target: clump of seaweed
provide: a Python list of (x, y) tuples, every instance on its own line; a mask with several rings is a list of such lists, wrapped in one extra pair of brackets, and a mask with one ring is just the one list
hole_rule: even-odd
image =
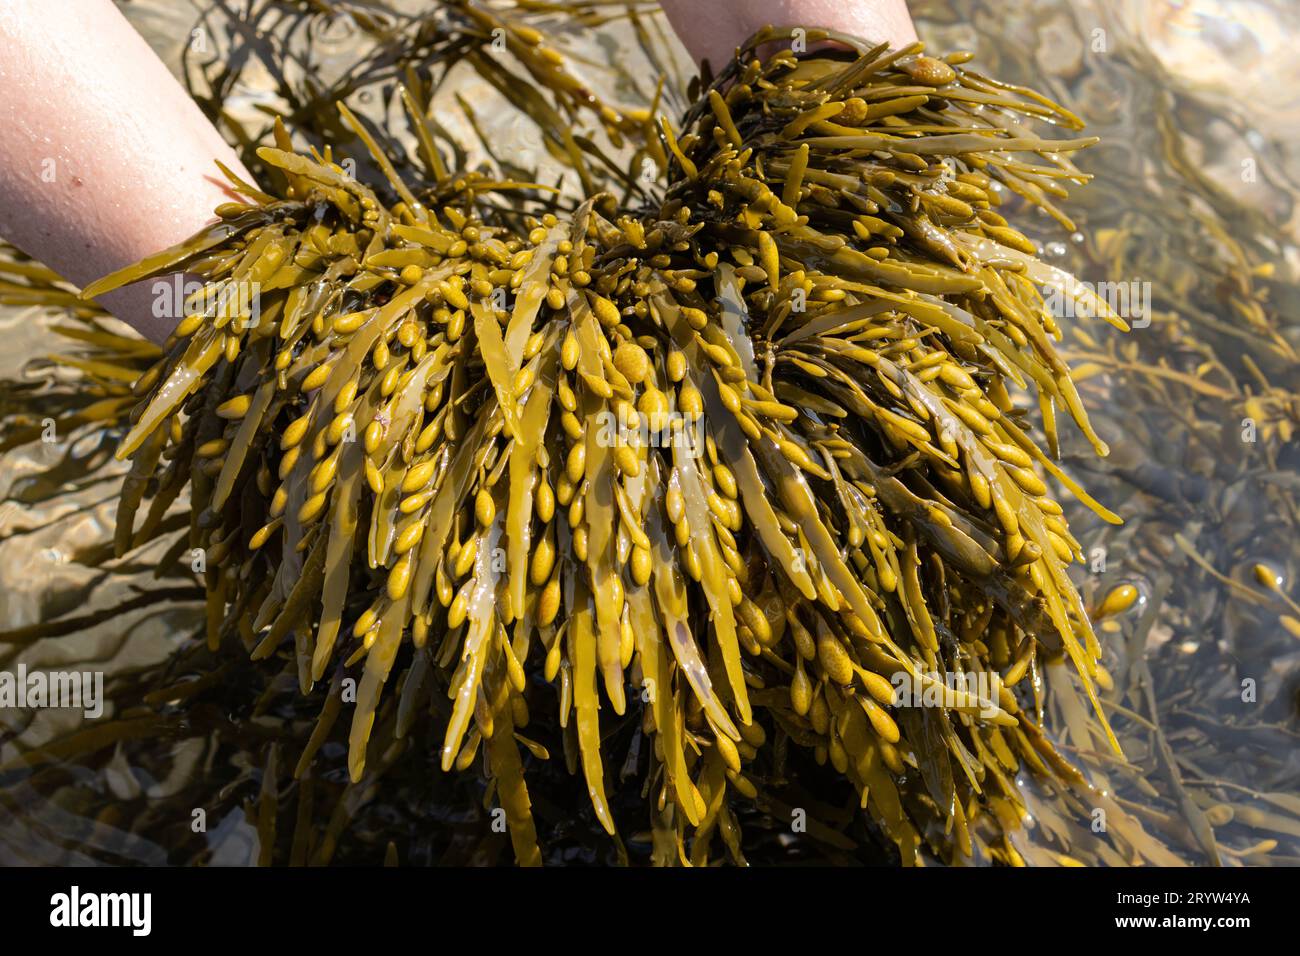
[[(940, 59), (825, 33), (848, 50), (753, 55), (789, 33), (769, 29), (750, 39), (686, 114), (679, 134), (663, 119), (654, 145), (668, 158), (670, 185), (657, 205), (633, 209), (598, 191), (571, 213), (546, 211), (541, 186), (446, 171), (420, 110), (411, 110), (426, 177), (409, 185), (359, 119), (338, 107), (385, 177), (372, 189), (321, 153), (295, 155), (283, 127), (257, 155), (279, 174), (262, 189), (235, 181), (247, 201), (219, 208), (221, 222), (191, 240), (86, 288), (84, 297), (180, 268), (207, 283), (157, 364), (133, 385), (138, 403), (119, 453), (133, 461), (118, 512), (118, 553), (141, 543), (188, 484), (192, 519), (172, 555), (203, 549), (210, 647), (238, 642), (255, 659), (287, 655), (304, 693), (321, 680), (358, 682), (347, 760), (354, 781), (380, 756), (368, 752), (371, 728), (400, 652), (410, 654), (397, 708), (443, 719), (442, 768), (467, 768), (481, 749), (520, 863), (540, 860), (523, 764), (548, 752), (524, 735), (533, 709), (556, 704), (566, 758), (580, 768), (599, 822), (613, 834), (600, 712), (636, 709), (654, 752), (643, 778), (658, 860), (706, 862), (716, 832), (739, 858), (734, 803), (757, 798), (775, 738), (807, 748), (847, 779), (907, 863), (921, 846), (953, 862), (976, 852), (1019, 863), (1009, 839), (1024, 807), (1014, 778), (1022, 766), (1086, 787), (1042, 733), (1026, 674), (1064, 653), (1090, 696), (1107, 679), (1087, 614), (1064, 570), (1081, 552), (1038, 468), (1111, 520), (1035, 443), (1012, 393), (1036, 392), (1051, 452), (1061, 408), (1102, 454), (1054, 340), (1060, 335), (1039, 288), (1084, 298), (1082, 286), (1035, 258), (1033, 246), (994, 210), (1009, 189), (1060, 217), (1061, 182), (1085, 180), (1066, 156), (1092, 140), (1042, 140), (1027, 127), (1035, 118), (1078, 129), (1078, 118), (1038, 96), (967, 71), (963, 55)], [(307, 746), (306, 763), (340, 711), (335, 705)], [(936, 706), (899, 706), (901, 684)], [(949, 679), (971, 673), (994, 676), (977, 690)], [(1123, 325), (1098, 299), (1086, 311)]]

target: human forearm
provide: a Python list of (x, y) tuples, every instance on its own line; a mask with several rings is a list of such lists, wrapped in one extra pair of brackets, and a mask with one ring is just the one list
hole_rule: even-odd
[[(109, 0), (46, 3), (35, 0), (0, 0), (0, 231), (0, 235), (80, 286), (184, 239), (212, 219), (212, 208), (229, 198), (214, 159), (245, 175), (235, 155), (160, 61)], [(103, 296), (101, 304), (159, 342), (171, 329), (176, 317), (155, 318), (147, 282)]]

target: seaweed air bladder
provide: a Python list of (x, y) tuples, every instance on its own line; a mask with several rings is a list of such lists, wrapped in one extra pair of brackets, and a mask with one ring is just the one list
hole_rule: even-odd
[[(299, 153), (278, 119), (259, 185), (232, 180), (244, 201), (219, 207), (220, 221), (182, 244), (91, 284), (81, 299), (180, 269), (204, 283), (155, 365), (138, 378), (118, 455), (131, 461), (117, 514), (117, 554), (171, 533), (171, 558), (202, 548), (208, 644), (215, 652), (294, 661), (300, 692), (356, 681), (347, 737), (347, 770), (358, 781), (377, 760), (371, 732), (385, 695), (398, 695), (401, 714), (438, 723), (442, 770), (471, 772), (479, 755), (520, 864), (542, 861), (527, 772), (559, 747), (585, 785), (596, 823), (608, 833), (649, 824), (656, 864), (744, 859), (737, 807), (765, 803), (765, 783), (786, 748), (803, 748), (845, 782), (900, 860), (1024, 862), (1012, 841), (1026, 812), (1022, 770), (1058, 791), (1103, 800), (1043, 733), (1040, 666), (1066, 659), (1094, 707), (1091, 717), (1118, 753), (1095, 691), (1109, 682), (1087, 612), (1066, 571), (1082, 555), (1049, 479), (1111, 523), (1119, 521), (1055, 464), (1060, 427), (1074, 427), (1104, 456), (1056, 343), (1062, 336), (1043, 294), (1083, 300), (1076, 314), (1125, 323), (1068, 274), (1047, 264), (998, 209), (1011, 193), (1074, 229), (1059, 203), (1082, 175), (1070, 156), (1091, 144), (1078, 117), (1036, 93), (976, 74), (963, 54), (937, 57), (828, 31), (805, 31), (813, 52), (792, 52), (790, 30), (767, 28), (750, 37), (679, 118), (601, 111), (610, 131), (643, 139), (667, 186), (621, 202), (603, 176), (585, 176), (586, 199), (569, 209), (546, 186), (453, 169), (423, 111), (403, 92), (424, 169), (403, 179), (387, 146), (340, 101), (337, 116), (368, 147), (379, 175), (361, 182), (324, 148)], [(630, 785), (618, 773), (606, 728), (630, 717), (649, 745)], [(520, 55), (562, 96), (572, 80), (517, 30)], [(1108, 840), (1140, 859), (1142, 829), (1116, 806)], [(298, 764), (310, 765), (339, 713), (329, 709)], [(526, 736), (538, 710), (554, 714), (556, 740)], [(178, 533), (161, 517), (187, 496), (189, 524)], [(1074, 137), (1040, 139), (1039, 120)]]

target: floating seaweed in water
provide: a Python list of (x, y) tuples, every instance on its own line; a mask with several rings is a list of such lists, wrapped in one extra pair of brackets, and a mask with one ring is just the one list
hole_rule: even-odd
[[(1089, 151), (1079, 165), (1097, 178), (1070, 206), (1083, 225), (1072, 243), (1047, 243), (1048, 254), (1086, 280), (1149, 287), (1148, 326), (1129, 336), (1102, 335), (1081, 323), (1070, 323), (1062, 347), (1084, 399), (1114, 454), (1100, 463), (1082, 443), (1064, 442), (1063, 459), (1096, 496), (1126, 519), (1123, 527), (1108, 527), (1066, 504), (1076, 536), (1104, 562), (1089, 569), (1097, 606), (1116, 582), (1126, 582), (1141, 595), (1130, 611), (1106, 617), (1098, 629), (1117, 686), (1102, 697), (1127, 756), (1124, 764), (1106, 758), (1089, 778), (1152, 826), (1187, 860), (1257, 864), (1297, 863), (1295, 743), (1299, 654), (1288, 623), (1288, 598), (1257, 583), (1252, 567), (1261, 560), (1293, 590), (1298, 564), (1295, 429), (1300, 422), (1294, 268), (1288, 266), (1296, 194), (1279, 141), (1271, 141), (1269, 108), (1234, 83), (1213, 82), (1209, 62), (1181, 75), (1161, 62), (1145, 29), (1125, 30), (1128, 10), (1107, 4), (1075, 5), (1068, 13), (1083, 38), (1099, 16), (1116, 42), (1104, 58), (1087, 58), (1066, 89), (1043, 64), (1061, 50), (1039, 26), (1062, 15), (1057, 4), (1027, 4), (1014, 26), (999, 16), (996, 31), (1002, 42), (986, 45), (1001, 79), (1047, 85), (1052, 95), (1090, 103), (1089, 126), (1114, 148)], [(1104, 741), (1089, 725), (1051, 719), (1064, 750), (1097, 767)], [(1258, 185), (1216, 168), (1213, 156), (1237, 160), (1239, 150), (1259, 163)], [(1069, 681), (1052, 682), (1051, 715), (1070, 694)], [(954, 13), (988, 24), (979, 1)], [(1245, 681), (1258, 684), (1257, 700), (1242, 700)], [(1250, 83), (1268, 83), (1264, 70), (1250, 72)], [(919, 13), (938, 12), (938, 4), (922, 4)]]

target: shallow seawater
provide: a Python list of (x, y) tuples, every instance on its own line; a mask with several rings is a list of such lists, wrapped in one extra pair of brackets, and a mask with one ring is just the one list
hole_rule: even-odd
[[(1070, 524), (1091, 560), (1073, 576), (1096, 605), (1118, 584), (1134, 584), (1141, 595), (1135, 607), (1102, 623), (1117, 690), (1106, 698), (1130, 768), (1102, 756), (1092, 762), (1121, 804), (1135, 810), (1182, 860), (1207, 863), (1204, 844), (1188, 832), (1187, 801), (1213, 819), (1233, 817), (1215, 831), (1222, 863), (1297, 863), (1296, 797), (1300, 780), (1300, 644), (1280, 621), (1293, 610), (1300, 556), (1296, 532), (1300, 455), (1294, 432), (1300, 413), (1300, 319), (1295, 286), (1300, 93), (1285, 45), (1300, 25), (1294, 4), (1205, 2), (986, 4), (916, 5), (941, 19), (926, 34), (935, 48), (970, 47), (986, 75), (1032, 86), (1077, 112), (1103, 142), (1080, 155), (1079, 168), (1097, 177), (1064, 204), (1077, 230), (1041, 218), (1032, 233), (1047, 260), (1093, 283), (1111, 283), (1134, 328), (1125, 334), (1083, 317), (1064, 323), (1071, 366), (1092, 368), (1080, 391), (1112, 454), (1102, 463), (1078, 437), (1063, 436), (1062, 461), (1088, 491), (1126, 520), (1122, 528), (1107, 527), (1081, 507), (1066, 506)], [(1106, 753), (1099, 739), (1080, 740), (1063, 714), (1060, 740), (1078, 755)], [(1285, 598), (1261, 588), (1254, 575), (1257, 562), (1281, 576)], [(1276, 839), (1270, 853), (1249, 852)]]
[[(1065, 426), (1060, 440), (1063, 465), (1126, 522), (1116, 529), (1067, 502), (1071, 527), (1090, 558), (1073, 576), (1092, 607), (1123, 583), (1138, 588), (1138, 601), (1100, 624), (1113, 682), (1106, 706), (1125, 753), (1121, 760), (1080, 717), (1080, 695), (1062, 666), (1043, 669), (1047, 723), (1067, 754), (1086, 767), (1095, 786), (1167, 848), (1169, 861), (1257, 865), (1300, 863), (1300, 639), (1280, 622), (1300, 599), (1300, 363), (1300, 248), (1300, 65), (1287, 51), (1300, 32), (1300, 10), (1288, 0), (1027, 0), (1017, 3), (913, 1), (923, 37), (934, 51), (972, 49), (979, 72), (1035, 88), (1078, 113), (1103, 143), (1079, 156), (1079, 166), (1096, 178), (1062, 205), (1075, 228), (1011, 207), (1008, 217), (1041, 245), (1044, 259), (1125, 300), (1130, 333), (1081, 317), (1062, 320), (1072, 366), (1089, 368), (1080, 390), (1112, 454), (1103, 463)], [(76, 621), (69, 634), (28, 644), (0, 644), (0, 668), (95, 668), (118, 688), (106, 720), (154, 689), (215, 673), (200, 706), (182, 707), (179, 692), (157, 719), (130, 718), (78, 757), (14, 767), (15, 756), (77, 730), (77, 713), (0, 709), (0, 863), (68, 863), (502, 863), (509, 845), (489, 828), (480, 787), (437, 769), (434, 744), (416, 729), (384, 759), (381, 780), (350, 786), (337, 743), (324, 746), (321, 775), (283, 786), (321, 703), (296, 699), (288, 675), (192, 648), (203, 613), (184, 578), (153, 580), (159, 549), (97, 571), (82, 563), (110, 536), (121, 467), (111, 463), (111, 438), (103, 435), (25, 447), (0, 457), (0, 628), (60, 618)], [(794, 842), (760, 811), (743, 820), (757, 863), (855, 863), (881, 860), (839, 791), (821, 791), (792, 767), (770, 814), (797, 802), (859, 845)], [(486, 158), (475, 123), (505, 162), (546, 165), (540, 147), (476, 73), (455, 68), (440, 94), (439, 119), (474, 163)], [(624, 848), (596, 835), (583, 788), (557, 759), (538, 781), (534, 798), (550, 862), (605, 862), (646, 856), (642, 835), (626, 832)], [(148, 0), (121, 5), (163, 58), (200, 90), (233, 41), (216, 11), (196, 24), (195, 4)], [(621, 24), (567, 29), (565, 50), (581, 56), (587, 81), (621, 103), (649, 103), (659, 71)], [(0, 416), (16, 402), (25, 362), (62, 347), (48, 327), (58, 316), (1, 308)], [(1071, 819), (1043, 792), (1016, 846), (1030, 863), (1052, 865), (1065, 844), (1086, 860), (1094, 808), (1076, 807)], [(320, 33), (290, 39), (311, 54), (289, 81), (346, 70), (358, 46), (356, 27), (341, 17)], [(252, 68), (228, 100), (233, 117), (257, 130), (258, 108), (282, 103), (270, 72)], [(271, 828), (290, 804), (324, 813), (326, 836), (309, 845)], [(682, 106), (685, 54), (669, 46), (666, 110)], [(380, 121), (394, 117), (392, 104), (365, 88), (350, 103)], [(135, 587), (170, 589), (171, 598), (98, 618), (135, 597)], [(265, 16), (255, 41), (283, 37), (290, 24)], [(1262, 589), (1252, 569), (1262, 563), (1281, 577), (1279, 593)], [(1215, 830), (1211, 849), (1199, 824), (1208, 818)]]

